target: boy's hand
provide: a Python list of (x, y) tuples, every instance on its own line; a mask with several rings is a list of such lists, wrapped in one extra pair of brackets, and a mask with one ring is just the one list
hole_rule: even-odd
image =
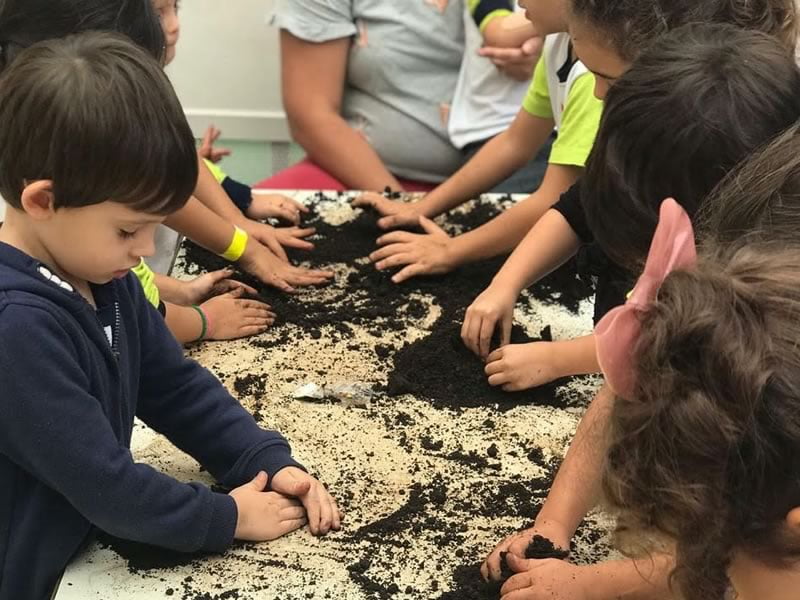
[(306, 512), (301, 503), (293, 498), (288, 498), (280, 493), (264, 491), (268, 481), (266, 473), (260, 472), (252, 481), (231, 491), (229, 495), (233, 498), (237, 506), (238, 514), (235, 536), (236, 539), (247, 541), (270, 541), (278, 538), (305, 525), (307, 521)]
[(300, 469), (293, 467), (287, 467), (280, 470), (272, 479), (271, 486), (273, 490), (285, 495), (298, 498), (306, 509), (309, 527), (313, 535), (324, 535), (333, 530), (340, 530), (342, 515), (334, 500), (322, 483)]
[(565, 534), (565, 528), (559, 523), (552, 521), (545, 520), (537, 523), (533, 527), (511, 535), (500, 542), (488, 556), (481, 566), (480, 570), (484, 580), (500, 581), (501, 577), (501, 553), (508, 553), (524, 559), (526, 550), (532, 539), (537, 534), (550, 540), (557, 549), (568, 550), (570, 545), (569, 536)]
[(214, 143), (217, 141), (221, 134), (221, 130), (212, 125), (211, 124), (206, 131), (200, 147), (198, 151), (200, 156), (214, 163), (218, 163), (222, 158), (231, 154), (231, 150), (224, 148), (214, 148)]
[(208, 324), (207, 339), (218, 340), (227, 340), (250, 336), (261, 333), (274, 323), (276, 316), (269, 305), (255, 300), (244, 300), (238, 298), (243, 292), (242, 287), (230, 293), (217, 296), (205, 302), (201, 306), (207, 316)]
[(181, 304), (186, 305), (199, 304), (215, 296), (233, 292), (239, 297), (245, 294), (256, 296), (258, 292), (253, 288), (241, 282), (229, 279), (234, 272), (233, 268), (228, 268), (204, 274), (189, 281), (182, 282), (183, 298)]
[(513, 554), (509, 554), (506, 559), (509, 566), (516, 574), (508, 579), (501, 589), (501, 600), (591, 600), (590, 590), (593, 588), (591, 567), (580, 567), (559, 559), (529, 560), (520, 558)]
[(392, 277), (392, 282), (399, 283), (418, 275), (433, 275), (447, 273), (455, 267), (450, 251), (451, 238), (437, 225), (427, 217), (417, 217), (426, 234), (418, 234), (402, 231), (391, 232), (380, 237), (376, 242), (383, 247), (369, 255), (370, 260), (375, 263), (375, 267), (380, 270), (395, 267), (404, 267)]
[(254, 240), (249, 240), (244, 253), (238, 262), (243, 269), (253, 275), (266, 284), (287, 292), (295, 292), (295, 286), (303, 286), (320, 285), (328, 282), (335, 274), (330, 271), (311, 270), (296, 267), (277, 257), (267, 248)]
[(302, 204), (291, 198), (280, 194), (264, 194), (254, 190), (252, 194), (252, 202), (245, 215), (251, 219), (260, 221), (270, 218), (275, 218), (294, 225), (299, 225), (301, 218), (301, 213), (308, 213), (309, 209)]
[(495, 327), (500, 326), (500, 346), (509, 345), (513, 319), (513, 311), (518, 295), (493, 284), (481, 293), (467, 309), (461, 332), (462, 339), (467, 347), (481, 358), (485, 358), (489, 355)]
[(302, 239), (316, 233), (314, 228), (301, 229), (296, 227), (286, 228), (276, 228), (266, 224), (251, 220), (247, 220), (240, 225), (251, 237), (268, 248), (277, 256), (283, 260), (288, 262), (288, 258), (283, 246), (305, 250), (311, 250), (314, 248), (313, 244)]
[(423, 214), (420, 210), (417, 202), (411, 203), (393, 200), (390, 199), (381, 194), (373, 192), (365, 192), (352, 201), (353, 207), (371, 207), (384, 216), (377, 221), (378, 226), (383, 229), (390, 229), (400, 227), (415, 226), (419, 224), (419, 219)]
[(493, 386), (501, 386), (504, 391), (519, 391), (543, 385), (563, 376), (560, 370), (558, 357), (556, 348), (552, 342), (534, 342), (525, 344), (511, 344), (503, 346), (490, 353), (486, 360), (485, 372), (488, 378), (488, 383)]

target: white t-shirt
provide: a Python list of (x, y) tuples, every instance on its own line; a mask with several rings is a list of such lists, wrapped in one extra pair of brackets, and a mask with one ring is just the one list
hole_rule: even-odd
[(482, 36), (467, 5), (464, 9), (465, 51), (451, 108), (448, 129), (451, 141), (456, 147), (461, 148), (471, 143), (488, 139), (507, 129), (517, 114), (530, 82), (520, 82), (503, 74), (488, 58), (480, 56), (477, 53), (483, 42)]

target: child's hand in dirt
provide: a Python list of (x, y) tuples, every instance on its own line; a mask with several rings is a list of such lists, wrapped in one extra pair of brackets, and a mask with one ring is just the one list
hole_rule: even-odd
[(297, 227), (277, 228), (257, 221), (249, 220), (241, 225), (251, 238), (265, 246), (281, 259), (288, 262), (288, 256), (283, 248), (287, 247), (313, 251), (314, 245), (302, 239), (314, 234), (316, 230), (312, 228), (302, 229)]
[(295, 292), (295, 286), (299, 287), (326, 284), (334, 275), (332, 271), (311, 270), (294, 266), (272, 253), (268, 248), (253, 240), (249, 240), (244, 253), (238, 262), (241, 268), (254, 276), (267, 285), (275, 287), (285, 292)]
[(284, 195), (278, 194), (265, 194), (254, 190), (252, 194), (252, 201), (246, 213), (247, 218), (260, 221), (271, 218), (275, 218), (293, 225), (299, 225), (302, 213), (308, 213), (309, 211), (307, 207), (293, 199)]
[(533, 560), (522, 559), (510, 553), (506, 558), (508, 565), (516, 574), (508, 579), (501, 589), (501, 600), (591, 600), (590, 590), (593, 586), (593, 575), (591, 567), (577, 566), (562, 560), (555, 559)]
[(490, 353), (486, 360), (485, 372), (488, 378), (488, 383), (493, 386), (501, 386), (503, 390), (508, 392), (524, 390), (546, 384), (562, 376), (557, 348), (552, 342), (532, 342), (524, 344), (511, 344), (502, 346)]
[(517, 300), (517, 294), (500, 286), (492, 284), (481, 293), (467, 309), (461, 332), (461, 337), (465, 344), (472, 352), (485, 359), (490, 353), (495, 328), (499, 326), (500, 346), (504, 346), (510, 343), (514, 307)]
[(217, 340), (225, 340), (251, 336), (261, 333), (274, 323), (276, 316), (269, 305), (255, 300), (246, 300), (236, 297), (244, 291), (240, 288), (232, 292), (214, 297), (200, 305), (207, 317), (208, 323), (206, 339)]
[(272, 489), (286, 496), (298, 498), (306, 509), (309, 527), (311, 534), (321, 536), (332, 530), (339, 530), (341, 526), (342, 515), (336, 503), (323, 484), (307, 473), (295, 467), (286, 467), (278, 472), (273, 478), (271, 484)]
[(416, 234), (405, 231), (396, 231), (381, 236), (376, 242), (382, 247), (368, 256), (378, 270), (396, 267), (403, 268), (392, 276), (392, 282), (399, 283), (418, 275), (435, 275), (449, 272), (456, 266), (451, 256), (450, 247), (452, 240), (442, 229), (431, 220), (425, 217), (419, 217), (419, 223), (427, 233)]
[(231, 491), (229, 495), (234, 499), (238, 512), (237, 522), (234, 538), (246, 541), (268, 541), (276, 539), (307, 524), (306, 511), (299, 500), (287, 497), (277, 492), (264, 491), (268, 482), (268, 475), (261, 471), (253, 480)]
[(418, 226), (420, 216), (426, 216), (420, 209), (418, 202), (411, 203), (390, 199), (382, 194), (371, 192), (365, 192), (352, 201), (353, 207), (371, 207), (383, 216), (376, 222), (381, 229), (390, 229), (400, 227)]
[(233, 268), (228, 268), (204, 274), (192, 280), (183, 282), (182, 288), (183, 294), (182, 305), (200, 304), (212, 297), (228, 293), (234, 293), (238, 298), (245, 294), (256, 296), (258, 292), (253, 288), (243, 283), (230, 279), (234, 272)]
[(220, 162), (225, 156), (229, 156), (231, 154), (231, 150), (224, 148), (215, 148), (214, 144), (219, 138), (222, 131), (211, 124), (206, 131), (198, 151), (200, 156), (214, 163)]
[(566, 529), (561, 524), (554, 521), (543, 520), (532, 527), (511, 535), (500, 542), (487, 557), (481, 566), (480, 570), (484, 580), (500, 581), (501, 577), (501, 554), (508, 553), (506, 561), (511, 554), (524, 559), (526, 550), (535, 535), (539, 535), (551, 541), (557, 549), (568, 550), (570, 545), (569, 536), (565, 533)]

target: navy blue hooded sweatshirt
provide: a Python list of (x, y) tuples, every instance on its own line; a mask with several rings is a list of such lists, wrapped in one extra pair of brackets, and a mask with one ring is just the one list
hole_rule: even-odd
[(223, 551), (232, 543), (238, 512), (231, 496), (215, 493), (201, 484), (184, 484), (132, 459), (129, 447), (135, 415), (199, 461), (222, 484), (233, 487), (246, 483), (262, 469), (271, 476), (286, 465), (300, 466), (291, 459), (289, 444), (279, 433), (263, 431), (212, 374), (185, 356), (156, 311), (146, 300), (134, 275), (93, 288), (97, 310), (52, 273), (51, 269), (10, 246), (0, 243), (0, 600), (36, 600), (49, 598), (61, 572), (95, 526), (116, 536), (181, 551)]

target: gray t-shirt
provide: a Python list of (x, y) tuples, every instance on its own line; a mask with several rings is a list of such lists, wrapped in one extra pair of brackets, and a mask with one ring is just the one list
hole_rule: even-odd
[(391, 172), (399, 176), (424, 181), (438, 182), (447, 178), (461, 166), (462, 156), (451, 143), (447, 131), (448, 112), (455, 90), (464, 50), (463, 0), (277, 0), (273, 23), (304, 41), (323, 42), (344, 37), (354, 37), (349, 53), (342, 113), (351, 126), (363, 133)]

